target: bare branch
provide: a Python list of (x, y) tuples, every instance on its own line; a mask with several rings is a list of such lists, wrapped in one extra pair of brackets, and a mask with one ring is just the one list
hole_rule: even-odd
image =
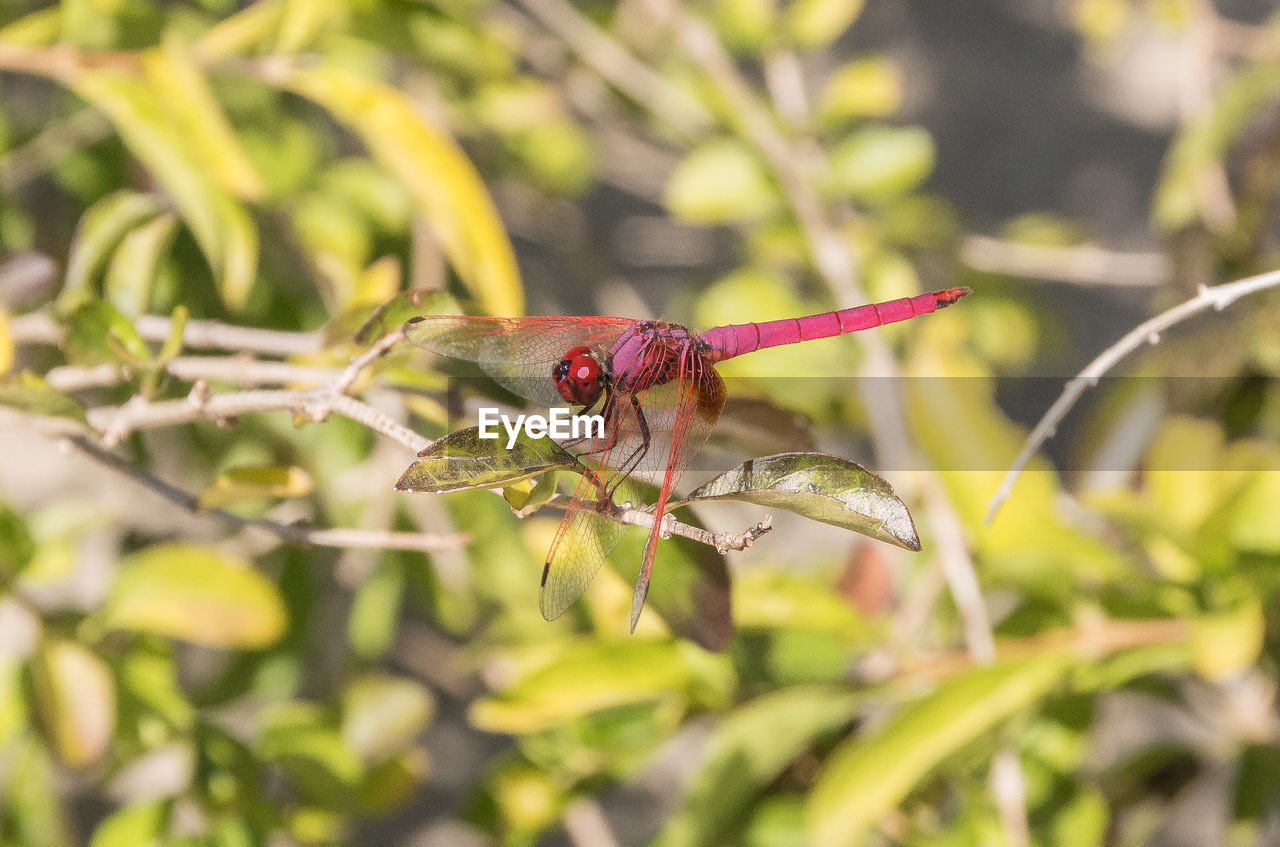
[(249, 518), (221, 509), (201, 509), (196, 497), (135, 466), (87, 437), (77, 435), (65, 438), (64, 442), (104, 466), (131, 479), (171, 503), (192, 514), (209, 516), (231, 525), (264, 530), (292, 544), (345, 548), (359, 547), (363, 548), (425, 552), (462, 546), (470, 540), (465, 534), (440, 535), (376, 530), (341, 529), (315, 529), (296, 524), (284, 524), (264, 518)]
[[(323, 335), (319, 332), (304, 333), (243, 327), (206, 320), (191, 320), (186, 323), (183, 335), (183, 346), (194, 349), (211, 349), (279, 356), (311, 354), (320, 351), (323, 345)], [(12, 319), (10, 329), (12, 338), (16, 344), (40, 343), (57, 344), (64, 338), (65, 330), (46, 312), (34, 312)], [(170, 318), (154, 315), (142, 315), (135, 320), (135, 329), (144, 340), (161, 343), (168, 338), (171, 326)]]
[(1018, 477), (1040, 446), (1053, 435), (1058, 425), (1084, 392), (1097, 384), (1100, 378), (1124, 358), (1145, 344), (1157, 344), (1163, 332), (1193, 316), (1211, 309), (1221, 311), (1242, 297), (1280, 285), (1280, 271), (1272, 271), (1223, 285), (1201, 288), (1195, 297), (1152, 318), (1136, 327), (1100, 354), (1066, 384), (1063, 392), (1041, 419), (1028, 437), (1022, 449), (989, 502), (985, 523), (990, 524), (1001, 506), (1008, 498)]
[(977, 270), (1030, 279), (1044, 279), (1083, 285), (1101, 285), (1135, 287), (1153, 287), (1167, 284), (1172, 277), (1172, 265), (1164, 254), (1156, 252), (1120, 252), (1089, 244), (1063, 247), (1026, 244), (983, 236), (970, 236), (964, 240), (961, 250), (961, 260), (968, 266)]

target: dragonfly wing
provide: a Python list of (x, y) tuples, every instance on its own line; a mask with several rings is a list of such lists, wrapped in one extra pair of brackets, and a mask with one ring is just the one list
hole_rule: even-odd
[(586, 346), (604, 353), (635, 320), (618, 317), (555, 317), (498, 318), (467, 316), (427, 316), (412, 319), (405, 325), (405, 336), (413, 343), (438, 354), (459, 360), (473, 362), (502, 385), (522, 396), (546, 406), (565, 404), (552, 381), (552, 369), (572, 346)]
[(583, 474), (571, 502), (562, 519), (544, 565), (540, 593), (540, 610), (547, 621), (557, 619), (584, 591), (608, 556), (621, 540), (626, 530), (625, 526), (607, 518), (597, 510), (597, 494), (600, 478), (594, 472)]
[(679, 376), (675, 382), (676, 401), (670, 416), (670, 438), (666, 464), (658, 497), (653, 507), (654, 523), (648, 536), (634, 590), (629, 631), (634, 632), (649, 589), (653, 564), (670, 493), (694, 456), (705, 442), (725, 402), (723, 382), (710, 363), (691, 351), (680, 362)]

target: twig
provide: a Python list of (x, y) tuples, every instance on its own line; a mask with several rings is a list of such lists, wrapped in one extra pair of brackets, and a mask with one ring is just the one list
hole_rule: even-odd
[(708, 110), (699, 102), (639, 61), (624, 47), (565, 0), (517, 0), (525, 9), (562, 40), (598, 75), (635, 102), (649, 109), (684, 137), (696, 137), (711, 126), (713, 120)]
[[(323, 346), (323, 335), (319, 332), (304, 333), (243, 327), (206, 320), (193, 320), (186, 323), (183, 335), (183, 346), (193, 349), (249, 352), (275, 356), (304, 355), (319, 352)], [(12, 338), (16, 344), (43, 343), (57, 344), (64, 338), (65, 330), (48, 313), (34, 312), (13, 318), (10, 328)], [(145, 341), (162, 342), (168, 338), (172, 321), (166, 317), (143, 314), (135, 320), (135, 329)]]
[(983, 236), (970, 236), (963, 241), (960, 259), (968, 266), (977, 270), (1031, 279), (1044, 279), (1083, 285), (1099, 285), (1137, 287), (1164, 286), (1172, 277), (1172, 267), (1167, 257), (1157, 252), (1120, 252), (1089, 244), (1062, 247), (1020, 243)]
[[(228, 356), (191, 356), (177, 357), (165, 363), (164, 371), (179, 379), (189, 381), (205, 380), (247, 386), (301, 384), (318, 385), (336, 379), (342, 371), (335, 368), (301, 366), (284, 362), (259, 360), (238, 355)], [(95, 366), (59, 366), (45, 373), (45, 381), (56, 390), (66, 392), (117, 385), (131, 378), (132, 374), (127, 366), (109, 363)]]
[(1097, 384), (1101, 377), (1125, 357), (1145, 344), (1157, 344), (1164, 331), (1199, 313), (1212, 309), (1222, 311), (1239, 298), (1280, 285), (1280, 271), (1273, 271), (1214, 287), (1202, 286), (1195, 297), (1142, 323), (1100, 354), (1066, 384), (1063, 392), (1034, 428), (988, 505), (985, 523), (990, 524), (1001, 506), (1008, 498), (1019, 475), (1042, 444), (1054, 434), (1057, 426), (1084, 392)]
[(586, 797), (579, 797), (569, 804), (565, 810), (563, 821), (566, 833), (574, 847), (619, 847), (619, 843), (600, 805), (593, 799)]
[[(678, 521), (670, 511), (664, 515), (662, 534), (664, 538), (675, 535), (716, 548), (721, 553), (752, 548), (756, 540), (772, 530), (772, 517), (767, 516), (755, 525), (740, 533), (716, 533)], [(622, 524), (651, 529), (654, 523), (654, 513), (646, 508), (633, 508), (630, 503), (616, 504), (610, 510), (599, 512), (600, 516)], [(558, 494), (542, 505), (552, 508), (563, 510), (568, 507), (568, 499)], [(674, 501), (667, 506), (672, 509), (688, 504), (681, 501)]]
[(133, 480), (172, 504), (194, 515), (206, 515), (236, 526), (263, 529), (290, 543), (301, 545), (347, 548), (358, 547), (363, 548), (425, 552), (461, 546), (470, 540), (465, 534), (440, 535), (379, 530), (337, 529), (315, 529), (295, 524), (284, 524), (264, 518), (249, 518), (221, 509), (202, 509), (196, 497), (137, 467), (85, 436), (73, 435), (63, 441), (106, 467)]

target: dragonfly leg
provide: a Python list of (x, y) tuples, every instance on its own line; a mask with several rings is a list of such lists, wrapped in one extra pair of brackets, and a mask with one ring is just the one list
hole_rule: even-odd
[(628, 398), (634, 410), (642, 442), (624, 459), (617, 465), (617, 469), (614, 475), (614, 481), (605, 493), (606, 499), (611, 501), (614, 493), (619, 485), (635, 470), (648, 452), (650, 445), (650, 433), (644, 413), (637, 398), (634, 394), (629, 394)]

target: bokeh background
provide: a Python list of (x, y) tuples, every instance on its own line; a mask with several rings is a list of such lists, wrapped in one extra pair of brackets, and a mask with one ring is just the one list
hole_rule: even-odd
[[(789, 845), (1267, 845), (1280, 843), (1280, 722), (1276, 713), (1280, 307), (1270, 286), (1145, 339), (1057, 426), (990, 525), (987, 506), (1034, 424), (1080, 368), (1147, 318), (1218, 286), (1275, 269), (1280, 168), (1280, 32), (1271, 3), (1218, 0), (915, 0), (623, 0), (257, 0), (8, 0), (0, 5), (0, 670), (0, 845), (69, 845)], [(460, 305), (477, 314), (622, 314), (706, 326), (793, 316), (963, 284), (975, 293), (944, 313), (857, 335), (760, 353), (722, 366), (733, 399), (684, 491), (745, 459), (791, 450), (824, 450), (882, 473), (913, 514), (923, 550), (913, 553), (789, 511), (735, 502), (681, 509), (681, 521), (738, 533), (771, 513), (775, 528), (748, 550), (725, 553), (677, 537), (660, 545), (652, 598), (634, 636), (625, 630), (643, 533), (633, 528), (579, 603), (554, 623), (538, 615), (537, 578), (560, 513), (549, 507), (521, 519), (492, 491), (433, 496), (393, 491), (414, 450), (334, 407), (331, 385), (428, 440), (459, 426), (492, 388), (403, 343), (347, 379), (341, 370), (413, 309)], [(513, 505), (549, 493), (526, 482), (506, 487)]]

